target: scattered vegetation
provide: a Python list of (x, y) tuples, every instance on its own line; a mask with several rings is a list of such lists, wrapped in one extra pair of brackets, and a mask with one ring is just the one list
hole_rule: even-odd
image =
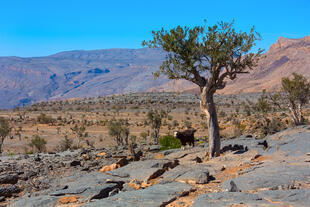
[(286, 77), (282, 79), (282, 87), (283, 95), (288, 103), (288, 107), (291, 112), (292, 119), (295, 125), (301, 125), (305, 123), (305, 120), (303, 114), (302, 109), (307, 102), (308, 104), (310, 92), (310, 84), (304, 76), (294, 73), (293, 74), (293, 78)]
[(2, 117), (0, 117), (0, 155), (2, 152), (2, 148), (5, 138), (10, 134), (11, 130), (11, 128), (9, 124), (8, 120)]
[(109, 122), (109, 135), (115, 138), (117, 145), (128, 145), (128, 138), (130, 133), (129, 129), (125, 120), (118, 120), (114, 119)]
[(171, 135), (166, 135), (162, 137), (161, 138), (160, 140), (161, 150), (166, 150), (178, 148), (181, 148), (181, 144), (180, 140), (175, 138)]
[(162, 110), (160, 111), (154, 110), (148, 112), (147, 117), (148, 124), (150, 125), (153, 130), (153, 135), (154, 141), (157, 145), (158, 142), (160, 129), (162, 125), (162, 121), (167, 115), (167, 113)]
[(35, 135), (32, 139), (30, 143), (29, 144), (30, 147), (34, 148), (40, 153), (44, 151), (46, 147), (47, 142), (46, 141), (45, 139), (40, 137), (39, 135)]

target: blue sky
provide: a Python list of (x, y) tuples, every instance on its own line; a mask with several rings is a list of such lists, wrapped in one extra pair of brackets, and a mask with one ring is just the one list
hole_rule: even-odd
[(235, 26), (238, 30), (249, 31), (254, 24), (256, 29), (262, 36), (263, 40), (257, 43), (259, 47), (267, 49), (281, 36), (292, 38), (299, 38), (310, 34), (310, 0), (259, 0), (229, 0), (215, 1), (203, 0), (199, 1), (193, 0), (179, 0), (175, 1), (163, 0), (144, 1), (132, 0), (113, 0), (108, 1), (104, 0), (2, 0), (0, 6), (0, 56), (20, 56), (24, 57), (49, 55), (62, 51), (85, 49), (83, 50), (113, 48), (141, 48), (141, 41), (151, 39), (151, 30), (158, 30), (163, 27), (168, 29), (178, 25), (189, 26), (202, 25), (205, 18), (212, 25), (221, 20), (228, 21), (235, 20)]

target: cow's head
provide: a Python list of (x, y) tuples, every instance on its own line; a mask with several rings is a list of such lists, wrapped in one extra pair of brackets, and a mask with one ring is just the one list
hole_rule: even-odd
[(177, 138), (178, 134), (178, 132), (176, 130), (174, 133), (174, 137)]

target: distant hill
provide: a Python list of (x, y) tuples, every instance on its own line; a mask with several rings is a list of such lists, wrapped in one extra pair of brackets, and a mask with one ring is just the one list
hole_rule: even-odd
[[(17, 106), (21, 106), (40, 101), (73, 98), (102, 96), (112, 94), (117, 94), (131, 92), (158, 91), (175, 91), (198, 92), (198, 88), (194, 85), (186, 81), (181, 80), (175, 81), (171, 81), (164, 77), (155, 80), (152, 74), (158, 69), (165, 57), (165, 52), (159, 49), (154, 49), (144, 48), (142, 49), (113, 49), (86, 51), (76, 51), (62, 52), (51, 56), (31, 58), (9, 57), (0, 57), (0, 68), (1, 72), (0, 83), (0, 108), (11, 108)], [(277, 42), (270, 47), (269, 51), (264, 54), (267, 56), (260, 61), (258, 67), (249, 74), (243, 74), (233, 81), (229, 81), (225, 89), (219, 91), (219, 93), (228, 94), (233, 94), (255, 92), (260, 92), (264, 89), (271, 91), (279, 88), (282, 77), (287, 76), (294, 72), (300, 73), (310, 79), (310, 36), (299, 39), (289, 39), (280, 37)]]
[(21, 106), (40, 101), (56, 99), (64, 99), (74, 97), (86, 97), (101, 96), (129, 92), (136, 92), (145, 91), (149, 88), (160, 85), (169, 81), (164, 78), (154, 80), (152, 73), (157, 70), (165, 56), (164, 52), (159, 49), (145, 49), (112, 49), (88, 51), (74, 51), (57, 53), (57, 54), (45, 57), (30, 58), (10, 57), (0, 57), (0, 69), (1, 73), (0, 80), (0, 108), (11, 108), (17, 106)]

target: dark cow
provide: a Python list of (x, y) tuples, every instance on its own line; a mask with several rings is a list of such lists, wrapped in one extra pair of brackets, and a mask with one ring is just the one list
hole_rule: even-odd
[(174, 133), (174, 137), (180, 140), (182, 145), (182, 146), (186, 146), (186, 143), (190, 143), (194, 148), (194, 133), (197, 131), (194, 129), (188, 129), (190, 130), (186, 130), (182, 132), (177, 131), (175, 132)]

